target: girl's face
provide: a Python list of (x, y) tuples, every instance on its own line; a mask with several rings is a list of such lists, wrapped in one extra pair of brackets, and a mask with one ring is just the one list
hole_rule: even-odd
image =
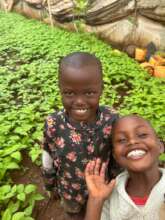
[(60, 75), (59, 84), (60, 90), (61, 92), (63, 105), (70, 118), (74, 121), (83, 122), (91, 122), (95, 120), (96, 118), (96, 113), (98, 108), (99, 102), (100, 97), (102, 93), (102, 79), (101, 74), (96, 66), (87, 66), (79, 69), (72, 67), (64, 67)]
[(159, 140), (158, 140), (154, 131), (147, 121), (139, 117), (135, 116), (128, 116), (119, 120), (114, 128), (113, 136), (114, 156), (118, 163), (129, 171), (138, 172), (144, 172), (150, 169), (154, 168), (158, 166), (158, 158), (163, 148)]

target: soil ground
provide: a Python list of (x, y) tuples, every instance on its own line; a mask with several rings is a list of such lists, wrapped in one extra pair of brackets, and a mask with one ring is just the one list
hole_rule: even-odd
[(11, 177), (14, 183), (18, 184), (22, 183), (23, 184), (29, 184), (29, 183), (37, 185), (38, 189), (38, 192), (42, 194), (45, 198), (44, 200), (37, 202), (33, 212), (33, 218), (36, 220), (82, 220), (84, 219), (80, 216), (69, 216), (65, 214), (61, 206), (60, 205), (60, 200), (58, 199), (53, 198), (49, 198), (44, 188), (44, 186), (40, 167), (34, 164), (28, 156), (26, 152), (21, 153), (23, 157), (22, 164), (22, 168), (23, 169), (14, 171), (11, 173)]

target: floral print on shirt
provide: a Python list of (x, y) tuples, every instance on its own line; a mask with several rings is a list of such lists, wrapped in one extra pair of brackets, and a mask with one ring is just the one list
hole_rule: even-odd
[[(112, 124), (118, 117), (117, 113), (112, 112), (112, 110), (107, 107), (101, 106), (103, 107), (99, 107), (96, 121), (92, 123), (79, 123), (71, 122), (66, 114), (65, 109), (54, 113), (47, 117), (45, 124), (44, 134), (43, 149), (47, 151), (53, 159), (54, 163), (53, 162), (54, 167), (50, 170), (44, 170), (44, 166), (43, 169), (45, 178), (48, 183), (53, 186), (60, 196), (68, 200), (71, 200), (80, 204), (82, 204), (86, 201), (87, 197), (87, 191), (84, 176), (84, 171), (85, 167), (89, 160), (91, 160), (97, 157), (101, 157), (100, 158), (107, 163), (112, 153), (112, 148), (110, 144), (110, 140)], [(119, 171), (114, 161), (110, 168), (110, 174), (116, 175)]]

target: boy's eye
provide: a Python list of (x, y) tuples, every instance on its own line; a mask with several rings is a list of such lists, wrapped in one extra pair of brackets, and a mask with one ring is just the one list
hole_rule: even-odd
[(87, 96), (94, 96), (95, 94), (95, 92), (93, 91), (89, 91), (84, 94)]

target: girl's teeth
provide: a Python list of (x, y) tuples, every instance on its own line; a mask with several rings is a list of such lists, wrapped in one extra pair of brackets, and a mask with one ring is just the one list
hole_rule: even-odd
[(140, 157), (146, 154), (147, 153), (143, 150), (134, 150), (130, 152), (127, 154), (128, 159), (129, 158), (133, 158)]

